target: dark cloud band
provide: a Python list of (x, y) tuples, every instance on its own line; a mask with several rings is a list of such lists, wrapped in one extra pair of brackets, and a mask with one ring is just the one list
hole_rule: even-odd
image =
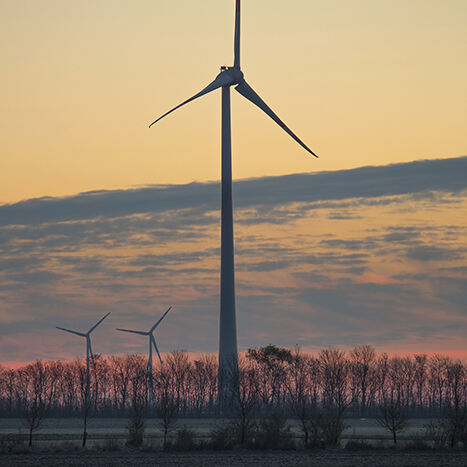
[[(458, 192), (467, 189), (467, 157), (433, 160), (425, 160), (378, 167), (366, 167), (348, 170), (258, 178), (238, 181), (234, 183), (235, 205), (240, 208), (263, 206), (270, 208), (291, 203), (302, 202), (334, 201), (355, 198), (371, 198), (396, 195), (405, 195), (431, 191)], [(189, 210), (191, 215), (202, 214), (219, 209), (220, 190), (219, 183), (191, 183), (182, 185), (152, 186), (136, 189), (88, 192), (65, 198), (41, 198), (26, 200), (13, 204), (0, 206), (0, 226), (25, 225), (32, 225), (44, 223), (120, 217), (146, 213), (160, 213), (172, 210)]]

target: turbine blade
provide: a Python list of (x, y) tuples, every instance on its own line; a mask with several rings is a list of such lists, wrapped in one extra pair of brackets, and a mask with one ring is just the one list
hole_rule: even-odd
[(235, 25), (234, 48), (234, 67), (236, 68), (240, 68), (240, 0), (236, 0), (236, 4)]
[(184, 105), (212, 91), (226, 85), (232, 84), (232, 78), (226, 73), (220, 73), (212, 83), (211, 83), (201, 91), (164, 114), (149, 125), (149, 128), (163, 118)]
[(272, 119), (287, 133), (299, 144), (306, 150), (314, 156), (319, 157), (309, 148), (289, 129), (261, 98), (248, 84), (245, 80), (242, 80), (239, 85), (235, 87), (236, 92), (237, 91), (247, 99), (257, 106), (267, 114)]
[(57, 329), (71, 333), (82, 337), (86, 337), (86, 334), (78, 332), (64, 328), (56, 326)]
[(151, 329), (149, 332), (152, 333), (154, 330), (164, 318), (168, 313), (171, 310), (172, 306), (170, 306), (163, 315), (156, 323)]
[(87, 334), (90, 334), (104, 319), (112, 312), (108, 312), (107, 314), (102, 317), (104, 318), (102, 318), (89, 330)]
[(135, 334), (147, 336), (149, 333), (147, 332), (132, 330), (117, 328), (116, 329), (116, 330), (124, 332), (135, 333)]
[(158, 356), (160, 361), (161, 364), (162, 362), (162, 360), (158, 349), (156, 343), (155, 339), (153, 335), (151, 335), (151, 340)]

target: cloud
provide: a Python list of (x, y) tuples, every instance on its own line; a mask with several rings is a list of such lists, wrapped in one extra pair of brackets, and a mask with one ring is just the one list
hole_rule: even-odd
[[(351, 345), (364, 342), (393, 346), (411, 341), (427, 346), (430, 342), (461, 341), (461, 330), (466, 328), (466, 252), (467, 228), (459, 214), (467, 205), (467, 157), (324, 173), (291, 175), (238, 181), (235, 185), (236, 278), (240, 348), (275, 342), (280, 345)], [(185, 348), (198, 351), (216, 351), (219, 295), (220, 192), (218, 183), (194, 183), (190, 184), (83, 193), (66, 198), (40, 198), (0, 207), (0, 336), (11, 336), (10, 343), (29, 334), (49, 335), (56, 324), (84, 330), (106, 311), (112, 311), (112, 321), (121, 326), (147, 327), (171, 303), (175, 307), (162, 333), (162, 349)], [(100, 342), (102, 352), (116, 352), (126, 340), (105, 328), (106, 338)], [(81, 341), (70, 346), (60, 335), (53, 342), (62, 342), (59, 354), (67, 357), (81, 351)], [(11, 361), (19, 351), (0, 340), (0, 353)], [(38, 345), (20, 359), (50, 355)], [(135, 343), (135, 350), (144, 351), (143, 343)]]
[(57, 280), (63, 278), (63, 275), (44, 270), (37, 270), (33, 272), (18, 273), (9, 275), (9, 279), (15, 282), (19, 282), (23, 283), (28, 284), (40, 285), (52, 282)]
[[(238, 181), (234, 183), (235, 206), (242, 209), (260, 206), (271, 208), (292, 203), (310, 203), (341, 200), (353, 198), (374, 198), (401, 195), (409, 195), (435, 191), (458, 193), (467, 188), (467, 156), (449, 159), (425, 160), (379, 167), (366, 167), (349, 170), (308, 174), (298, 174)], [(64, 198), (43, 197), (0, 206), (0, 226), (27, 225), (94, 219), (115, 218), (147, 213), (163, 213), (169, 211), (181, 211), (181, 215), (200, 222), (213, 222), (212, 217), (205, 218), (206, 214), (219, 209), (220, 187), (218, 183), (191, 183), (182, 185), (153, 186), (135, 189), (106, 191), (92, 191)]]
[(197, 252), (180, 253), (153, 255), (141, 255), (136, 258), (129, 263), (130, 265), (143, 266), (157, 266), (164, 265), (183, 264), (192, 261), (201, 259), (207, 256), (209, 256), (209, 252), (205, 251), (199, 251)]
[(458, 251), (453, 251), (451, 248), (435, 246), (427, 245), (422, 245), (413, 248), (409, 248), (407, 252), (407, 256), (412, 259), (419, 261), (425, 261), (423, 262), (434, 261), (451, 260), (459, 257), (461, 253)]

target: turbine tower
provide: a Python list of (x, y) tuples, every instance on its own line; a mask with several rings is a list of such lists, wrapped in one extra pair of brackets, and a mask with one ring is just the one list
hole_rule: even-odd
[(148, 407), (152, 408), (153, 396), (153, 386), (152, 382), (153, 376), (153, 347), (156, 352), (158, 356), (161, 363), (162, 361), (156, 342), (153, 332), (168, 313), (172, 307), (169, 307), (158, 321), (147, 332), (127, 329), (115, 328), (119, 331), (132, 333), (145, 336), (148, 336), (149, 343), (148, 360), (146, 375), (146, 399)]
[(85, 446), (87, 437), (86, 426), (87, 414), (89, 407), (90, 383), (90, 357), (94, 361), (94, 355), (92, 351), (91, 339), (90, 335), (102, 322), (112, 312), (108, 312), (93, 326), (89, 329), (87, 333), (83, 333), (68, 329), (56, 326), (57, 329), (71, 333), (86, 338), (86, 379), (85, 398), (84, 419), (83, 446)]
[(308, 146), (289, 129), (252, 88), (246, 81), (240, 67), (240, 0), (236, 0), (234, 44), (234, 63), (232, 67), (222, 66), (218, 75), (215, 80), (199, 92), (164, 114), (148, 126), (150, 127), (174, 111), (186, 104), (218, 88), (222, 88), (222, 171), (221, 184), (222, 188), (221, 213), (221, 256), (219, 356), (219, 369), (218, 390), (220, 406), (224, 407), (236, 389), (238, 368), (235, 296), (233, 226), (231, 151), (230, 87), (235, 86), (235, 90), (262, 110), (299, 144), (313, 156), (318, 157)]

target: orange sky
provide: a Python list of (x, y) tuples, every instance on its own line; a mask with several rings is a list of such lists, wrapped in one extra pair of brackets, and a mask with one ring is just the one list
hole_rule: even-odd
[[(370, 180), (366, 169), (341, 173), (341, 184), (328, 182), (337, 173), (314, 175), (304, 184), (309, 201), (290, 202), (296, 194), (283, 191), (285, 184), (279, 179), (249, 181), (235, 187), (238, 205), (235, 214), (237, 311), (239, 350), (272, 343), (289, 347), (296, 345), (314, 353), (329, 345), (347, 349), (364, 342), (391, 353), (440, 353), (466, 358), (465, 333), (466, 329), (465, 304), (467, 224), (459, 213), (467, 210), (464, 172), (467, 158), (439, 161), (433, 176), (426, 168), (427, 162), (375, 169)], [(117, 334), (115, 327), (143, 330), (152, 325), (169, 305), (174, 306), (157, 335), (160, 351), (183, 349), (192, 352), (213, 352), (217, 347), (219, 275), (219, 216), (215, 185), (207, 198), (199, 197), (199, 187), (186, 187), (191, 208), (165, 210), (155, 197), (147, 213), (131, 214), (141, 204), (131, 200), (131, 192), (83, 195), (69, 199), (22, 203), (0, 212), (14, 215), (29, 204), (42, 215), (36, 219), (26, 213), (0, 225), (0, 354), (3, 362), (32, 358), (69, 358), (82, 354), (84, 342), (78, 337), (64, 335), (55, 325), (86, 332), (105, 312), (113, 312), (93, 336), (95, 353), (146, 352), (146, 340)], [(373, 186), (389, 189), (400, 184), (401, 176), (409, 193), (395, 196), (361, 196)], [(436, 183), (436, 190), (424, 190), (419, 178), (425, 172)], [(347, 196), (336, 198), (333, 192), (353, 177)], [(123, 202), (129, 209), (128, 215), (116, 215), (110, 208)], [(244, 197), (252, 189), (261, 197), (259, 206)], [(171, 188), (174, 198), (180, 199), (180, 188)], [(151, 190), (147, 189), (141, 199), (151, 199)], [(453, 188), (464, 179), (463, 192)], [(97, 214), (92, 211), (92, 205), (104, 207)], [(438, 174), (448, 191), (437, 184)], [(323, 201), (312, 201), (315, 196), (324, 196)], [(291, 176), (297, 185), (301, 176)], [(446, 170), (449, 161), (452, 175)]]
[[(82, 345), (56, 333), (54, 325), (85, 327), (107, 310), (123, 325), (137, 315), (140, 326), (152, 321), (162, 305), (174, 303), (178, 311), (168, 323), (161, 344), (163, 349), (213, 350), (217, 344), (219, 240), (218, 205), (197, 186), (171, 187), (175, 184), (220, 179), (220, 90), (186, 106), (149, 130), (147, 126), (155, 118), (203, 88), (218, 74), (219, 66), (233, 64), (234, 0), (124, 1), (0, 0), (1, 75), (0, 190), (0, 216), (0, 353), (6, 361), (26, 359), (18, 350), (25, 340), (34, 344), (34, 357), (53, 358), (58, 349), (66, 359), (81, 352)], [(455, 0), (270, 1), (242, 1), (242, 67), (248, 81), (280, 117), (321, 157), (316, 161), (255, 107), (232, 91), (233, 171), (235, 180), (254, 177), (252, 192), (262, 195), (264, 176), (343, 170), (371, 165), (381, 166), (381, 187), (391, 186), (389, 165), (423, 159), (453, 162), (445, 172), (419, 189), (416, 175), (406, 183), (415, 185), (406, 193), (344, 195), (315, 201), (312, 183), (295, 200), (284, 188), (284, 197), (269, 205), (267, 192), (264, 205), (249, 205), (236, 210), (237, 283), (240, 348), (258, 344), (299, 345), (313, 351), (327, 345), (373, 344), (380, 350), (439, 352), (465, 356), (465, 286), (467, 225), (460, 213), (466, 210), (465, 184), (451, 189), (450, 182), (467, 151), (467, 1)], [(114, 206), (132, 196), (128, 188), (163, 184), (208, 204), (177, 206), (166, 212), (139, 210), (136, 200), (125, 214), (114, 214)], [(66, 218), (82, 201), (88, 211), (94, 207), (88, 196), (72, 196), (87, 190), (112, 190), (94, 196), (105, 207), (86, 218)], [(100, 353), (143, 350), (144, 346), (119, 340), (107, 328)], [(57, 218), (46, 200), (16, 204), (23, 199), (67, 196)], [(188, 325), (202, 328), (187, 341), (181, 330)], [(344, 171), (355, 187), (365, 180)], [(284, 309), (292, 313), (282, 334)], [(33, 219), (23, 219), (24, 205)], [(17, 225), (8, 215), (22, 219)], [(37, 218), (43, 212), (52, 217)]]
[[(134, 186), (153, 183), (175, 183), (219, 179), (220, 92), (211, 94), (179, 111), (150, 131), (147, 126), (154, 118), (204, 87), (217, 73), (220, 65), (232, 63), (234, 2), (230, 0), (181, 1), (124, 1), (0, 0), (1, 74), (0, 99), (4, 110), (0, 115), (1, 134), (0, 203), (33, 197), (71, 194), (85, 190)], [(465, 155), (467, 144), (467, 60), (467, 2), (460, 0), (328, 1), (295, 0), (291, 2), (244, 0), (242, 9), (242, 66), (250, 83), (292, 129), (322, 158), (316, 162), (257, 109), (237, 95), (233, 96), (233, 124), (234, 174), (235, 178), (314, 171), (330, 170), (419, 159)]]

